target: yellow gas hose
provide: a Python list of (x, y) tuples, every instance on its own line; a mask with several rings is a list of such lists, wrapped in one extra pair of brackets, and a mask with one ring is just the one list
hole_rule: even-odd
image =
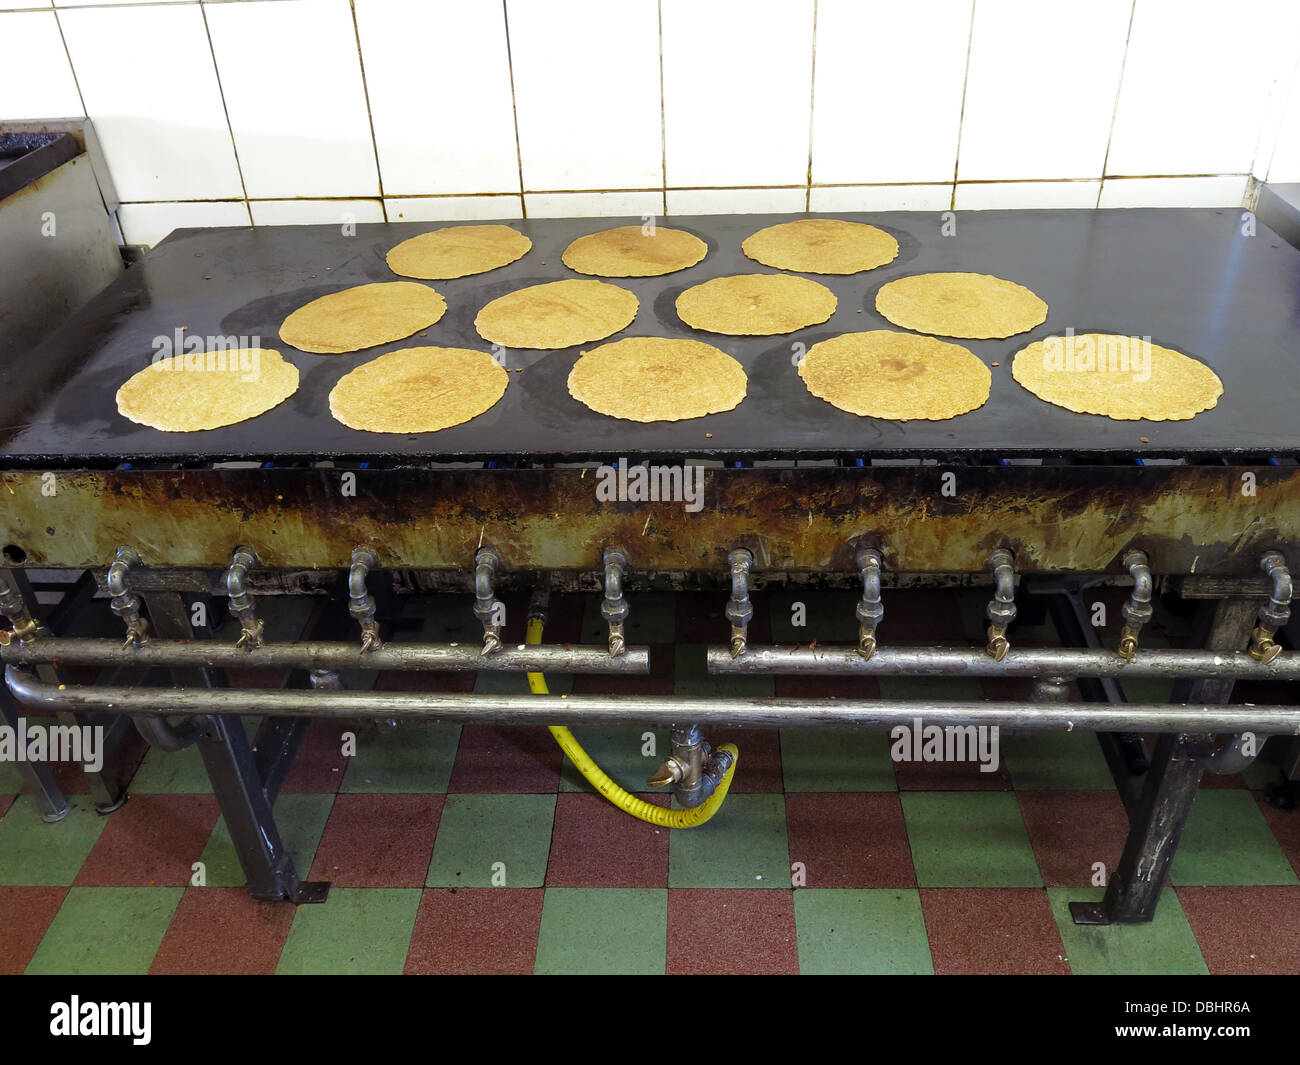
[[(719, 810), (726, 797), (739, 757), (738, 748), (730, 743), (721, 747), (732, 755), (732, 762), (713, 794), (706, 802), (696, 808), (679, 810), (661, 807), (638, 798), (619, 787), (587, 754), (566, 726), (548, 726), (560, 747), (591, 785), (602, 795), (625, 812), (645, 822), (667, 828), (692, 828), (704, 824)], [(541, 644), (544, 622), (539, 618), (529, 618), (526, 630), (526, 644)], [(543, 674), (529, 672), (528, 681), (532, 694), (549, 694)]]

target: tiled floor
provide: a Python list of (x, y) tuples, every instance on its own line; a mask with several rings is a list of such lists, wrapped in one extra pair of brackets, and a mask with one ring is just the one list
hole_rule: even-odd
[[(410, 724), (393, 729), (318, 720), (311, 727), (276, 807), (279, 826), (301, 874), (334, 883), (327, 905), (299, 907), (251, 901), (196, 751), (147, 754), (123, 809), (100, 818), (82, 793), (63, 823), (44, 825), (12, 766), (0, 764), (0, 971), (54, 973), (478, 973), (1106, 973), (1298, 972), (1300, 964), (1300, 813), (1275, 810), (1262, 799), (1276, 762), (1201, 790), (1155, 921), (1143, 926), (1081, 929), (1068, 920), (1068, 901), (1098, 897), (1097, 877), (1115, 867), (1125, 818), (1091, 734), (1004, 735), (996, 773), (968, 764), (894, 763), (885, 734), (718, 730), (714, 742), (738, 742), (742, 755), (731, 796), (716, 819), (698, 830), (672, 832), (629, 819), (593, 793), (542, 729)], [(655, 647), (654, 673), (640, 678), (549, 678), (555, 691), (799, 695), (836, 698), (938, 694), (952, 697), (1009, 696), (970, 684), (940, 688), (923, 682), (709, 677), (702, 645), (727, 635), (720, 596), (634, 598), (629, 638)], [(881, 640), (963, 642), (979, 640), (983, 599), (953, 592), (893, 594)], [(754, 639), (843, 641), (853, 638), (852, 595), (808, 596), (807, 626), (791, 627), (793, 593), (758, 601)], [(618, 783), (637, 791), (667, 749), (665, 731), (633, 726), (577, 729), (578, 738)], [(560, 597), (551, 610), (553, 638), (599, 640), (604, 632), (594, 600)], [(523, 677), (429, 678), (380, 675), (379, 687), (526, 691)], [(428, 604), (421, 638), (472, 638), (473, 623), (462, 601)], [(1180, 617), (1162, 614), (1150, 635), (1177, 645), (1186, 631)], [(345, 732), (356, 735), (356, 755), (342, 753)], [(1042, 630), (1025, 625), (1019, 639), (1044, 638)]]

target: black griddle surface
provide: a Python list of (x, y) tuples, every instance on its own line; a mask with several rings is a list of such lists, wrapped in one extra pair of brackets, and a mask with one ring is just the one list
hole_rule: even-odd
[[(370, 224), (345, 237), (339, 225), (178, 230), (73, 317), (28, 358), (0, 369), (4, 459), (15, 464), (359, 458), (419, 461), (587, 459), (671, 454), (723, 458), (988, 456), (1115, 457), (1300, 454), (1296, 375), (1300, 356), (1300, 253), (1263, 226), (1246, 236), (1240, 210), (961, 211), (953, 235), (943, 236), (938, 213), (836, 214), (882, 227), (899, 239), (900, 257), (884, 268), (846, 277), (810, 275), (836, 292), (840, 305), (828, 323), (779, 337), (738, 338), (695, 332), (677, 320), (673, 302), (682, 289), (713, 277), (769, 269), (742, 256), (741, 240), (762, 227), (804, 215), (683, 216), (659, 223), (693, 232), (710, 245), (704, 262), (662, 278), (611, 279), (634, 292), (642, 304), (636, 321), (621, 336), (654, 335), (705, 339), (737, 358), (749, 375), (749, 395), (736, 410), (682, 423), (637, 424), (597, 415), (569, 397), (565, 380), (580, 350), (508, 352), (509, 388), (497, 406), (469, 423), (429, 435), (372, 434), (349, 429), (329, 416), (327, 395), (340, 376), (382, 353), (417, 344), (490, 349), (472, 327), (476, 312), (491, 299), (527, 285), (579, 276), (562, 265), (561, 252), (578, 236), (641, 219), (506, 220), (531, 238), (535, 247), (515, 264), (474, 277), (429, 283), (447, 299), (448, 312), (427, 334), (345, 355), (308, 355), (279, 342), (278, 326), (290, 312), (318, 296), (360, 283), (399, 280), (385, 265), (385, 252), (404, 238), (455, 223)], [(889, 280), (930, 270), (989, 273), (1031, 286), (1051, 307), (1045, 324), (1008, 340), (959, 341), (994, 366), (991, 400), (981, 409), (945, 422), (893, 422), (853, 416), (807, 394), (793, 363), (794, 348), (847, 332), (894, 327), (874, 311), (875, 292)], [(1215, 369), (1226, 389), (1216, 408), (1184, 422), (1120, 422), (1052, 407), (1021, 388), (1011, 377), (1012, 357), (1023, 345), (1067, 329), (1141, 336), (1199, 358)], [(299, 367), (302, 387), (280, 407), (242, 424), (196, 433), (165, 433), (134, 424), (117, 413), (113, 396), (122, 382), (151, 361), (155, 340), (183, 326), (188, 334), (257, 337)]]

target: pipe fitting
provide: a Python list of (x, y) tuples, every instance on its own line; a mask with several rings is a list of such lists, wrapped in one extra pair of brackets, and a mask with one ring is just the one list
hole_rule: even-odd
[(1124, 555), (1122, 563), (1128, 570), (1134, 581), (1133, 591), (1122, 608), (1123, 623), (1117, 653), (1127, 661), (1132, 661), (1137, 649), (1141, 630), (1153, 617), (1153, 580), (1147, 557), (1143, 551), (1131, 550)]
[(647, 782), (652, 787), (668, 786), (683, 808), (692, 809), (701, 806), (711, 798), (733, 763), (732, 754), (724, 748), (714, 752), (705, 739), (699, 725), (672, 725), (670, 731), (672, 750)]
[(626, 647), (624, 624), (630, 613), (630, 608), (623, 595), (622, 581), (628, 562), (628, 556), (622, 548), (607, 548), (603, 554), (604, 582), (604, 596), (600, 612), (609, 625), (608, 645), (610, 657), (618, 657), (625, 653)]
[(361, 649), (363, 653), (382, 647), (379, 627), (376, 618), (376, 603), (367, 590), (366, 579), (370, 570), (378, 567), (378, 557), (372, 549), (362, 546), (355, 549), (351, 557), (348, 580), (349, 602), (349, 614), (359, 622), (362, 634)]
[(34, 640), (40, 630), (40, 624), (32, 616), (21, 594), (4, 576), (0, 576), (0, 613), (11, 622), (12, 630), (0, 630), (0, 646), (8, 646), (16, 639), (20, 645)]
[(1017, 615), (1014, 600), (1014, 556), (1007, 548), (997, 548), (988, 557), (988, 565), (992, 568), (995, 580), (995, 593), (988, 605), (986, 613), (989, 620), (986, 653), (997, 661), (1003, 661), (1010, 647), (1005, 633)]
[(731, 572), (731, 596), (725, 608), (725, 614), (731, 626), (730, 651), (733, 659), (743, 654), (747, 648), (747, 630), (754, 613), (749, 594), (748, 578), (753, 561), (753, 554), (745, 549), (735, 549), (729, 553), (728, 560)]
[(1252, 632), (1249, 653), (1257, 661), (1264, 664), (1273, 663), (1282, 652), (1282, 647), (1274, 639), (1277, 629), (1289, 622), (1292, 593), (1292, 580), (1283, 555), (1277, 551), (1268, 551), (1261, 557), (1260, 568), (1272, 579), (1273, 585), (1269, 601), (1259, 612), (1257, 624)]
[(241, 634), (236, 642), (236, 646), (252, 649), (261, 646), (263, 642), (263, 621), (257, 618), (254, 601), (246, 589), (245, 582), (249, 571), (260, 563), (256, 553), (250, 548), (241, 546), (236, 548), (224, 578), (225, 589), (230, 600), (229, 607), (231, 613), (241, 624)]
[(876, 549), (864, 547), (857, 552), (856, 559), (863, 582), (863, 595), (854, 610), (859, 623), (858, 653), (868, 661), (877, 649), (876, 630), (884, 615), (881, 585), (881, 554)]
[(112, 611), (124, 621), (126, 628), (124, 647), (138, 647), (147, 640), (147, 621), (141, 614), (141, 600), (128, 589), (127, 578), (130, 570), (141, 565), (140, 555), (130, 547), (124, 546), (118, 549), (107, 573), (106, 586), (112, 597), (110, 604)]
[(499, 557), (493, 549), (484, 547), (478, 550), (475, 557), (475, 601), (472, 611), (483, 627), (483, 644), (480, 655), (489, 656), (501, 648), (501, 619), (504, 615), (504, 605), (495, 597), (494, 582), (496, 571), (500, 563)]

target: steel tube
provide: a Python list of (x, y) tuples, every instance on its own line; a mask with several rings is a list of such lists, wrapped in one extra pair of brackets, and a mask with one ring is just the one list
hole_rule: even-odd
[(709, 673), (845, 675), (1015, 677), (1056, 676), (1066, 677), (1161, 678), (1213, 676), (1217, 678), (1286, 680), (1300, 680), (1300, 654), (1285, 654), (1267, 666), (1253, 659), (1248, 653), (1189, 649), (1140, 649), (1132, 661), (1126, 661), (1110, 650), (1073, 648), (1020, 648), (1010, 650), (1002, 661), (996, 661), (978, 649), (921, 647), (879, 647), (870, 659), (863, 659), (852, 646), (833, 646), (811, 649), (804, 645), (788, 646), (752, 646), (740, 657), (732, 660), (728, 647), (710, 646), (706, 652)]
[(649, 648), (631, 646), (619, 658), (611, 658), (604, 645), (510, 645), (490, 656), (481, 656), (479, 644), (391, 644), (364, 652), (354, 643), (324, 642), (273, 643), (251, 648), (213, 641), (172, 641), (157, 639), (129, 649), (113, 639), (45, 638), (0, 648), (0, 660), (7, 665), (29, 665), (56, 662), (67, 665), (137, 665), (143, 667), (197, 667), (234, 668), (406, 670), (648, 674)]
[(983, 725), (1028, 730), (1171, 732), (1237, 732), (1253, 729), (1263, 733), (1300, 734), (1300, 707), (1232, 705), (1128, 704), (1113, 707), (1094, 703), (1055, 703), (1038, 706), (1007, 702), (971, 702), (742, 699), (600, 695), (559, 696), (277, 689), (219, 689), (70, 686), (63, 688), (42, 682), (30, 672), (8, 666), (5, 679), (16, 698), (29, 707), (143, 713), (415, 719), (552, 724), (626, 723), (630, 721), (667, 724), (683, 720), (708, 724), (770, 728), (802, 727), (884, 729), (921, 720), (927, 725)]

